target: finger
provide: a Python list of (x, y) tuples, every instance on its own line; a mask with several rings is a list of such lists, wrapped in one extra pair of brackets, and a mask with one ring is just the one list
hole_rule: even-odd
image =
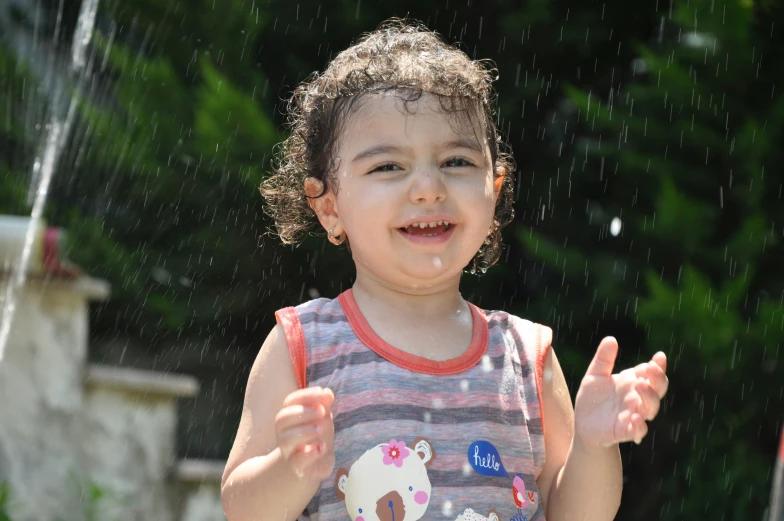
[(640, 422), (644, 423), (641, 416), (636, 413), (632, 413), (625, 417), (625, 426), (623, 439), (618, 442), (624, 442), (629, 441), (637, 443), (638, 437), (638, 432), (641, 427)]
[(321, 387), (308, 387), (310, 388), (300, 389), (288, 395), (284, 400), (282, 407), (284, 408), (293, 405), (314, 405), (323, 403), (324, 391)]
[(636, 389), (638, 380), (635, 380), (633, 384), (631, 389), (624, 395), (622, 402), (622, 408), (627, 411), (631, 414), (638, 411), (642, 405), (642, 398)]
[(618, 417), (618, 423), (624, 426), (623, 433), (617, 443), (621, 443), (629, 441), (634, 441), (635, 437), (635, 426), (631, 419), (633, 415), (631, 411), (625, 410), (620, 413)]
[(308, 475), (308, 470), (326, 453), (326, 445), (322, 442), (317, 444), (311, 444), (303, 447), (290, 455), (288, 462), (290, 466), (298, 477), (303, 478)]
[(278, 436), (279, 445), (284, 443), (290, 446), (298, 446), (312, 443), (321, 438), (324, 432), (324, 428), (322, 423), (299, 426), (282, 431)]
[(667, 365), (667, 357), (663, 352), (659, 351), (654, 355), (652, 360), (662, 369), (662, 371), (666, 373)]
[(634, 442), (638, 445), (640, 445), (643, 439), (647, 434), (648, 430), (648, 426), (642, 417), (638, 414), (634, 414), (632, 417), (632, 422), (634, 434)]
[(323, 442), (323, 435), (324, 431), (323, 426), (319, 425), (310, 425), (292, 428), (281, 433), (278, 437), (278, 446), (286, 458), (289, 459), (293, 453), (301, 450), (310, 445)]
[(640, 445), (643, 438), (647, 435), (648, 429), (646, 422), (640, 414), (625, 410), (618, 414), (617, 420), (618, 424), (623, 426), (622, 433), (618, 438), (617, 444), (630, 441)]
[(322, 405), (330, 411), (333, 404), (334, 404), (335, 398), (333, 391), (329, 388), (324, 388), (322, 392), (322, 402), (321, 400)]
[(278, 432), (296, 426), (311, 423), (319, 422), (325, 418), (326, 414), (324, 407), (320, 404), (311, 405), (307, 406), (297, 405), (286, 407), (280, 410), (276, 416), (275, 422)]
[(613, 337), (605, 337), (600, 344), (587, 370), (586, 375), (595, 376), (610, 376), (614, 367), (618, 351), (618, 345), (617, 340)]
[(647, 379), (651, 387), (656, 393), (660, 399), (663, 399), (666, 394), (669, 384), (669, 380), (661, 367), (656, 364), (651, 364), (648, 373)]
[(322, 396), (322, 404), (325, 409), (325, 419), (332, 419), (332, 411), (335, 401), (335, 397), (333, 391), (329, 388), (324, 388)]
[(334, 435), (334, 422), (331, 415), (326, 417), (318, 423), (322, 426), (322, 431), (324, 434), (325, 439), (331, 439)]
[(657, 394), (646, 381), (638, 381), (634, 388), (640, 396), (642, 402), (639, 408), (639, 413), (647, 420), (653, 420), (656, 416), (660, 408), (660, 400)]
[(647, 362), (639, 364), (633, 368), (633, 372), (638, 379), (643, 377), (643, 379), (648, 378), (649, 372), (653, 363)]

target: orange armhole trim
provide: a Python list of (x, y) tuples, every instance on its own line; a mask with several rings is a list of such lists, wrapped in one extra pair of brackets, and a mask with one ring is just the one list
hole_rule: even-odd
[(288, 346), (296, 379), (300, 389), (304, 389), (307, 385), (306, 368), (306, 347), (304, 335), (300, 321), (296, 311), (294, 307), (289, 307), (279, 310), (275, 314), (277, 322), (282, 326)]
[(542, 425), (543, 437), (545, 433), (545, 420), (544, 415), (542, 394), (543, 384), (543, 374), (546, 357), (552, 343), (552, 329), (537, 324), (537, 333), (535, 369), (535, 375), (538, 392), (539, 405), (540, 409), (540, 417)]

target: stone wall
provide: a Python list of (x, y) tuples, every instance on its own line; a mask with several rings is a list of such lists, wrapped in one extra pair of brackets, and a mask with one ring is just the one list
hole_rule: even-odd
[(21, 292), (4, 357), (0, 364), (0, 480), (10, 483), (11, 498), (8, 507), (12, 521), (68, 521), (88, 518), (93, 483), (104, 493), (95, 505), (95, 519), (123, 521), (219, 521), (224, 519), (220, 506), (219, 485), (223, 461), (178, 461), (175, 456), (179, 399), (196, 397), (200, 383), (191, 376), (87, 363), (89, 302), (109, 298), (108, 284), (87, 277), (72, 281), (53, 279), (29, 279)]

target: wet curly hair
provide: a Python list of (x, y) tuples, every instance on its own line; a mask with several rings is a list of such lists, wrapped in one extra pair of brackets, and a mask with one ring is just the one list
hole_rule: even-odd
[(491, 152), (491, 162), (496, 176), (503, 175), (504, 179), (496, 206), (491, 232), (469, 266), (470, 273), (483, 272), (498, 261), (501, 253), (501, 229), (510, 223), (514, 216), (514, 160), (493, 120), (497, 98), (492, 82), (498, 78), (490, 60), (471, 60), (463, 51), (448, 44), (438, 35), (419, 23), (393, 18), (381, 24), (375, 31), (365, 34), (353, 45), (336, 56), (322, 74), (313, 73), (296, 87), (286, 107), (286, 125), (290, 131), (289, 137), (276, 147), (272, 163), (272, 174), (262, 182), (260, 190), (266, 201), (264, 210), (274, 221), (277, 232), (284, 244), (296, 244), (313, 227), (315, 219), (304, 190), (304, 180), (310, 176), (323, 182), (323, 191), (318, 197), (337, 188), (336, 153), (339, 137), (349, 114), (356, 109), (360, 100), (369, 94), (392, 91), (408, 105), (426, 93), (433, 95), (440, 101), (440, 108), (451, 117), (461, 115), (470, 122), (473, 115), (479, 115)]

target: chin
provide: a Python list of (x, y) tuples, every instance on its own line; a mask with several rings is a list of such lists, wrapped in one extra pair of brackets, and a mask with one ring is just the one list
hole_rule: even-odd
[(424, 260), (415, 264), (402, 267), (401, 272), (405, 274), (408, 278), (416, 280), (423, 287), (443, 282), (457, 276), (462, 272), (462, 268), (457, 268), (454, 262), (440, 260), (437, 256), (430, 260)]

